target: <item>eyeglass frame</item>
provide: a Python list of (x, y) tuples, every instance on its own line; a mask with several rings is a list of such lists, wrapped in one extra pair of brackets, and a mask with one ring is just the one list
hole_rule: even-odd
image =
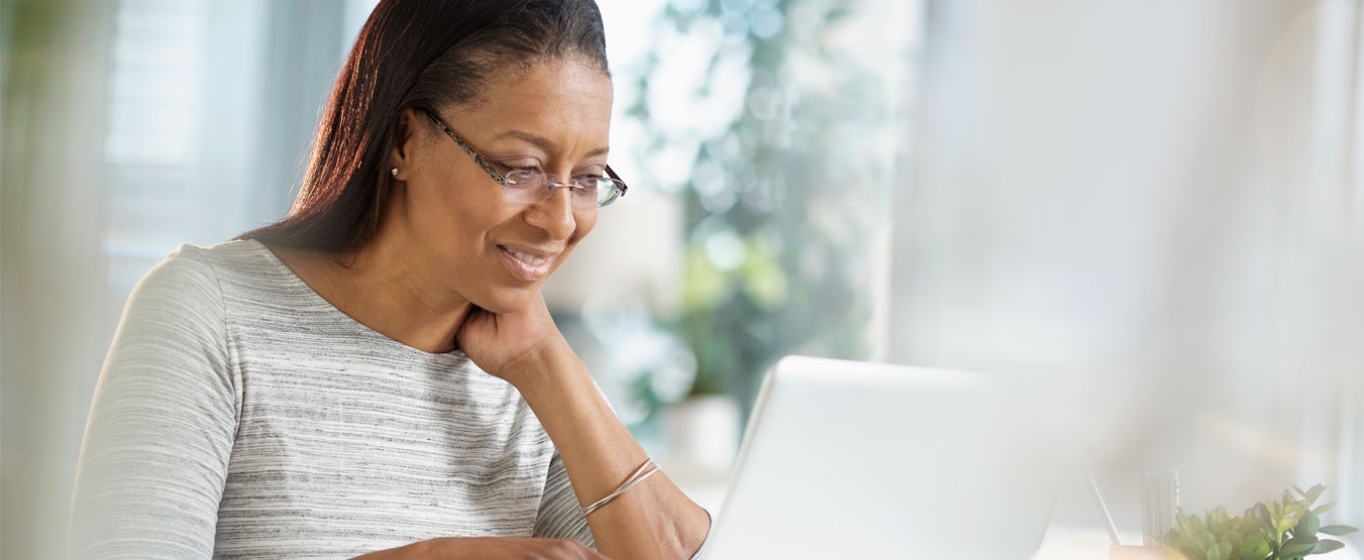
[[(468, 155), (473, 159), (475, 163), (497, 183), (505, 189), (507, 186), (507, 178), (490, 162), (476, 151), (452, 131), (450, 128), (434, 110), (418, 106), (417, 110), (421, 112), (436, 125)], [(611, 199), (607, 203), (596, 206), (596, 208), (604, 207), (625, 196), (628, 186), (614, 171), (610, 166), (606, 164), (605, 169), (607, 176), (619, 187), (619, 194)], [(571, 183), (562, 183), (550, 182), (545, 186), (550, 190), (560, 187), (583, 188), (575, 181)], [(540, 171), (548, 177), (555, 177), (554, 175)]]

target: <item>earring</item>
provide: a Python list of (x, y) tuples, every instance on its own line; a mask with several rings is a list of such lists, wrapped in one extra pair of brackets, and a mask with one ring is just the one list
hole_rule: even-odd
[(395, 177), (397, 176), (399, 172), (398, 168), (395, 167), (391, 169), (391, 174), (394, 178)]

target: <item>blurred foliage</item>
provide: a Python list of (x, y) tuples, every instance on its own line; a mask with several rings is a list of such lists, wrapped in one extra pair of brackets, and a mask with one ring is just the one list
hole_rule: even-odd
[[(866, 150), (868, 144), (895, 132), (893, 89), (865, 57), (841, 47), (836, 39), (855, 8), (868, 2), (811, 0), (697, 0), (670, 4), (657, 24), (664, 35), (680, 36), (701, 29), (723, 28), (722, 46), (711, 56), (706, 83), (696, 85), (701, 93), (734, 87), (733, 58), (746, 58), (743, 107), (730, 122), (707, 127), (712, 133), (685, 140), (700, 143), (684, 187), (687, 238), (683, 308), (676, 326), (696, 354), (698, 370), (692, 394), (730, 393), (749, 403), (762, 373), (782, 355), (797, 353), (853, 359), (869, 358), (868, 324), (873, 310), (871, 264), (874, 234), (886, 225), (889, 203), (887, 150)], [(650, 106), (650, 74), (669, 53), (655, 51), (640, 80), (644, 93), (630, 112), (652, 132), (652, 149), (662, 149), (675, 140), (658, 122), (663, 112), (680, 108)]]
[(1356, 528), (1340, 525), (1322, 526), (1320, 516), (1332, 508), (1334, 503), (1313, 507), (1326, 488), (1319, 484), (1305, 491), (1296, 487), (1291, 491), (1285, 491), (1282, 498), (1260, 502), (1235, 518), (1220, 506), (1201, 517), (1180, 511), (1176, 518), (1176, 525), (1163, 540), (1165, 544), (1190, 560), (1233, 560), (1300, 559), (1310, 555), (1326, 553), (1343, 548), (1343, 543), (1319, 535), (1339, 536), (1355, 532)]

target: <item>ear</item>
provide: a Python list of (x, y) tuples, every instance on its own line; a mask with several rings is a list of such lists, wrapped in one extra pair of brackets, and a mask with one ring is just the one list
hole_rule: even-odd
[[(408, 108), (398, 114), (393, 133), (392, 150), (390, 154), (389, 164), (383, 172), (392, 179), (400, 181), (407, 181), (411, 174), (411, 165), (412, 161), (410, 155), (417, 139), (416, 128), (418, 121), (418, 115), (414, 109)], [(391, 170), (395, 168), (399, 171), (393, 176)]]

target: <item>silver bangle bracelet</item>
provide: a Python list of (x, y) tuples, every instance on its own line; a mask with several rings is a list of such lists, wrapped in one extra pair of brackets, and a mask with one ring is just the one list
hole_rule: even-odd
[(651, 458), (645, 461), (619, 488), (607, 496), (588, 506), (580, 506), (584, 517), (594, 512), (654, 474), (660, 471), (660, 469)]

